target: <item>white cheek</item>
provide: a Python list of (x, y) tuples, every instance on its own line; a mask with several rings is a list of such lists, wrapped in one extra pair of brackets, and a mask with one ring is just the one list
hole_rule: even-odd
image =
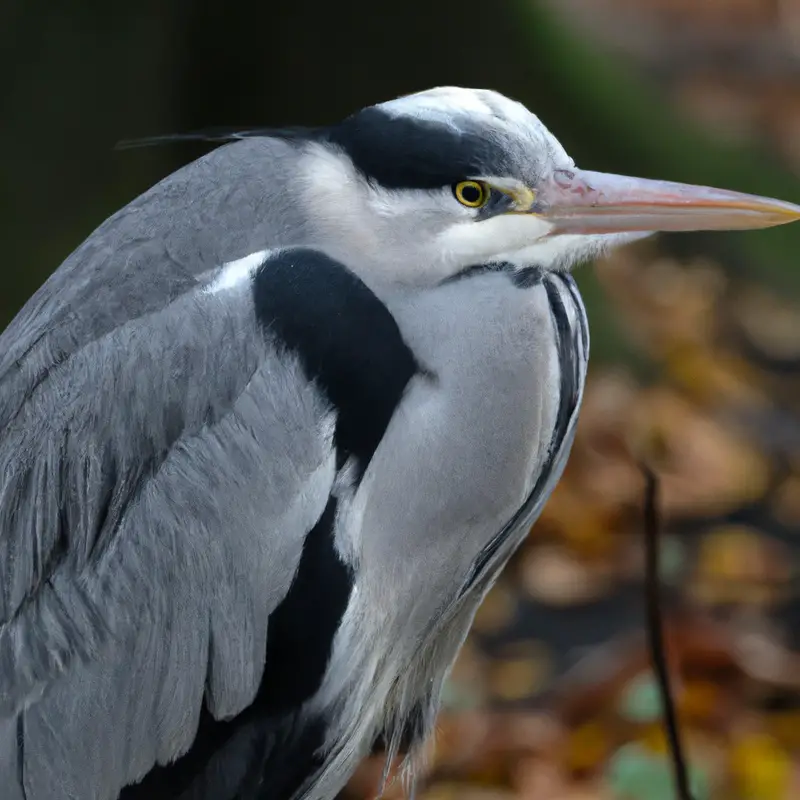
[(477, 263), (484, 259), (501, 259), (504, 254), (515, 252), (536, 245), (551, 229), (550, 224), (535, 215), (508, 214), (495, 217), (481, 222), (467, 221), (450, 226), (438, 236), (437, 245), (443, 251), (451, 254), (452, 258), (466, 266)]
[(538, 242), (502, 254), (502, 259), (521, 266), (540, 265), (544, 267), (555, 266), (578, 255), (586, 246), (586, 237), (575, 235), (560, 235), (552, 238), (546, 238)]
[(522, 266), (539, 266), (550, 269), (569, 269), (578, 264), (602, 256), (612, 248), (649, 236), (649, 233), (633, 233), (578, 235), (560, 235), (544, 239), (534, 244), (502, 254), (498, 259)]
[[(401, 224), (406, 220), (410, 221), (410, 225), (418, 227), (421, 221), (431, 222), (440, 219), (448, 219), (459, 212), (461, 208), (453, 198), (451, 192), (444, 190), (437, 192), (421, 190), (389, 190), (378, 187), (371, 187), (366, 198), (366, 203), (371, 213), (380, 218), (387, 219), (393, 224)], [(469, 212), (463, 214), (465, 219), (471, 219)]]

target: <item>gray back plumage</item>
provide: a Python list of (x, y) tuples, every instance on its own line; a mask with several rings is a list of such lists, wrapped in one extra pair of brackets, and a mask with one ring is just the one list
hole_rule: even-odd
[[(0, 451), (3, 614), (0, 641), (0, 717), (21, 714), (25, 745), (18, 768), (29, 798), (64, 796), (107, 798), (153, 766), (174, 759), (190, 745), (203, 700), (219, 719), (238, 713), (252, 701), (262, 672), (268, 616), (287, 592), (307, 533), (326, 505), (334, 475), (329, 411), (293, 361), (269, 351), (255, 334), (255, 321), (236, 294), (210, 295), (195, 292), (179, 298), (164, 312), (131, 321), (73, 354), (68, 369), (55, 368), (5, 430)], [(91, 758), (98, 742), (103, 742), (104, 759)], [(253, 475), (264, 480), (254, 494)]]
[[(324, 509), (334, 475), (329, 407), (307, 382), (296, 360), (264, 345), (245, 284), (236, 291), (209, 295), (201, 289), (223, 263), (269, 245), (303, 238), (302, 218), (278, 191), (289, 182), (280, 172), (289, 143), (255, 138), (223, 148), (172, 175), (102, 224), (40, 289), (0, 338), (0, 776), (29, 798), (63, 796), (107, 798), (159, 762), (172, 760), (190, 745), (203, 699), (220, 718), (237, 713), (253, 699), (262, 669), (268, 615), (288, 591), (306, 533)], [(107, 748), (107, 759), (93, 759), (92, 752), (101, 740)], [(264, 481), (253, 498), (252, 475)]]
[(0, 430), (11, 421), (30, 391), (54, 365), (62, 363), (81, 347), (131, 320), (154, 313), (199, 284), (205, 273), (218, 269), (224, 263), (265, 248), (302, 242), (306, 236), (304, 217), (285, 190), (294, 176), (286, 174), (295, 143), (278, 139), (254, 138), (222, 147), (164, 179), (100, 225), (33, 296), (0, 337)]

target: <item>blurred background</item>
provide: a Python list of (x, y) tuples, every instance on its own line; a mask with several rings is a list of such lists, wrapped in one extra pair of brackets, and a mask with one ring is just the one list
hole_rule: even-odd
[[(709, 798), (775, 800), (800, 797), (800, 602), (797, 566), (800, 502), (800, 225), (760, 232), (659, 237), (579, 272), (592, 324), (593, 364), (577, 442), (565, 477), (527, 542), (485, 603), (450, 682), (436, 746), (422, 784), (424, 798), (471, 800), (659, 800), (674, 797), (643, 633), (641, 479), (634, 457), (647, 452), (660, 469), (668, 630), (678, 705), (698, 800)], [(354, 3), (161, 0), (116, 3), (97, 0), (1, 0), (0, 5), (0, 237), (2, 241), (0, 327), (6, 323), (35, 288), (96, 225), (159, 178), (205, 151), (197, 143), (115, 152), (118, 140), (216, 127), (324, 124), (367, 104), (441, 83), (495, 88), (523, 101), (547, 123), (581, 167), (720, 186), (800, 201), (800, 4), (799, 0), (412, 0), (381, 6)], [(371, 798), (380, 768), (379, 760), (365, 764), (348, 791), (352, 798)]]

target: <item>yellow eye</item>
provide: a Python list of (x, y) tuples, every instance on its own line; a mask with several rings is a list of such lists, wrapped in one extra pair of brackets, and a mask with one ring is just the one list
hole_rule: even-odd
[(476, 181), (469, 180), (457, 183), (453, 187), (453, 192), (458, 202), (465, 206), (472, 208), (478, 208), (484, 206), (488, 202), (491, 192), (490, 188), (484, 183)]

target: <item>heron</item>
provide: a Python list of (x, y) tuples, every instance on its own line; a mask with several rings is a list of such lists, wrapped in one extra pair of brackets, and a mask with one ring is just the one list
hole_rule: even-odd
[(402, 750), (413, 765), (434, 723), (444, 684), (481, 601), (529, 530), (562, 474), (574, 437), (589, 357), (588, 321), (571, 268), (653, 232), (763, 228), (800, 219), (800, 207), (778, 200), (704, 187), (580, 170), (543, 123), (522, 104), (492, 90), (439, 87), (368, 106), (325, 128), (244, 132), (173, 173), (104, 221), (47, 279), (0, 336), (0, 782), (5, 800), (328, 800), (341, 792), (361, 759), (382, 741), (390, 759)]

